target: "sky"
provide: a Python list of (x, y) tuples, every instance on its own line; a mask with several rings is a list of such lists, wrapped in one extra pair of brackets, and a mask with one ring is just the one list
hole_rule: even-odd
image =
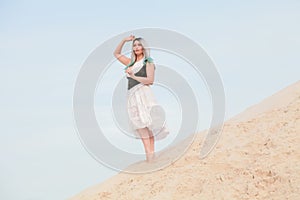
[[(300, 68), (299, 54), (300, 50), (300, 2), (291, 0), (239, 1), (150, 1), (145, 3), (133, 0), (124, 2), (114, 1), (44, 1), (30, 0), (26, 1), (2, 0), (0, 6), (0, 86), (1, 92), (0, 107), (1, 111), (0, 154), (1, 158), (0, 173), (0, 199), (13, 200), (17, 199), (34, 200), (66, 199), (88, 187), (102, 182), (118, 172), (99, 164), (85, 149), (79, 139), (74, 121), (72, 102), (74, 87), (77, 76), (85, 60), (98, 46), (112, 37), (124, 32), (136, 29), (150, 27), (172, 30), (189, 37), (203, 48), (214, 62), (223, 82), (226, 98), (226, 120), (278, 91), (299, 80)], [(172, 109), (164, 101), (162, 89), (158, 87), (154, 90), (169, 113)], [(205, 123), (200, 125), (202, 130), (209, 123), (209, 115), (202, 111), (201, 118)], [(136, 141), (135, 146), (127, 151), (142, 151), (141, 141)], [(99, 100), (96, 106), (98, 120), (103, 116), (97, 109), (103, 105)], [(203, 99), (209, 100), (208, 92), (203, 90)], [(170, 124), (174, 126), (179, 118), (170, 119)], [(125, 140), (115, 144), (126, 148)], [(171, 62), (166, 54), (165, 63)], [(198, 82), (204, 88), (204, 82)], [(173, 98), (170, 93), (165, 96)], [(178, 104), (175, 111), (179, 112)], [(114, 126), (107, 126), (108, 130)]]

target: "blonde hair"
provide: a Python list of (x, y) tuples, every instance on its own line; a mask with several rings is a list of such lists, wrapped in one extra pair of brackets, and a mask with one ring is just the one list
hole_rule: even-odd
[(139, 41), (142, 45), (143, 49), (143, 53), (145, 58), (145, 60), (149, 58), (150, 58), (150, 50), (147, 43), (143, 38), (139, 37), (140, 38), (135, 38), (132, 43), (132, 47), (131, 60), (130, 64), (126, 66), (128, 67), (132, 66), (135, 62), (136, 61), (136, 57), (134, 52), (133, 49), (133, 45), (135, 41)]

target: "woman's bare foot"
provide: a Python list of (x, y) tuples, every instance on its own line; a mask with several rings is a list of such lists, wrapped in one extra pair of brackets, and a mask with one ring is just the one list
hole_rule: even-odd
[(155, 152), (151, 152), (146, 154), (147, 161), (148, 163), (153, 162), (153, 161), (155, 157)]

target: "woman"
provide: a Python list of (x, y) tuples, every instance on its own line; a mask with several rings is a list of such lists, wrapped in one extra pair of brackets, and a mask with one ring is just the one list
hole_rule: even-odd
[[(141, 138), (145, 149), (146, 159), (149, 162), (154, 159), (154, 140), (164, 139), (169, 133), (165, 124), (165, 118), (163, 110), (158, 104), (150, 87), (154, 81), (154, 76), (155, 66), (150, 56), (150, 52), (144, 39), (140, 38), (136, 38), (132, 35), (123, 39), (116, 48), (113, 55), (123, 64), (126, 66), (125, 71), (128, 81), (127, 107), (130, 123), (136, 138)], [(124, 43), (132, 41), (132, 48), (131, 59), (121, 54)]]

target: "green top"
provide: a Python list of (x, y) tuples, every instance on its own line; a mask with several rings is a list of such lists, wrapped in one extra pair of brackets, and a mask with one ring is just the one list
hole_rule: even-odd
[[(153, 59), (150, 57), (148, 57), (144, 59), (143, 64), (143, 65), (147, 63), (145, 62), (153, 63)], [(135, 62), (136, 61), (133, 61), (123, 69), (125, 70), (129, 67), (133, 65)]]

